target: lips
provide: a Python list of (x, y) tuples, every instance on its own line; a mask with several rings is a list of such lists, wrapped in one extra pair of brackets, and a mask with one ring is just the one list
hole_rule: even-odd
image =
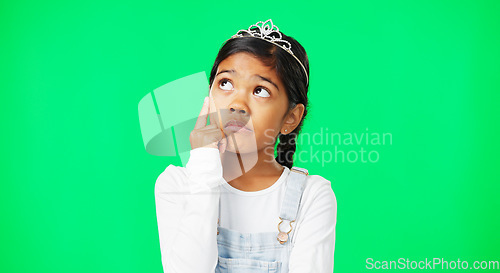
[(233, 131), (253, 131), (249, 128), (248, 128), (244, 122), (237, 120), (231, 120), (227, 122), (224, 128)]

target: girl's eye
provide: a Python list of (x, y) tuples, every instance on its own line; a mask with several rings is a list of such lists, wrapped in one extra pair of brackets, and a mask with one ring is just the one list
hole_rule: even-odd
[[(260, 96), (263, 97), (270, 97), (270, 93), (269, 92), (266, 88), (260, 87), (259, 87), (253, 92), (256, 93)], [(262, 92), (263, 91), (265, 92)]]
[(224, 90), (231, 90), (233, 87), (231, 83), (231, 82), (226, 79), (222, 79), (219, 83), (219, 87)]

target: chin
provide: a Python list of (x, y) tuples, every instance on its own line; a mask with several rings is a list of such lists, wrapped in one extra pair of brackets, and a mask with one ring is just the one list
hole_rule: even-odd
[(229, 152), (237, 154), (247, 154), (256, 152), (256, 149), (254, 149), (246, 147), (240, 147), (239, 145), (237, 151), (236, 148), (231, 145), (230, 145), (226, 148), (225, 152)]
[(241, 153), (239, 154), (256, 152), (257, 150), (257, 146), (256, 139), (254, 134), (244, 134), (236, 132), (229, 135), (228, 134), (227, 140), (227, 144), (226, 151), (234, 153)]

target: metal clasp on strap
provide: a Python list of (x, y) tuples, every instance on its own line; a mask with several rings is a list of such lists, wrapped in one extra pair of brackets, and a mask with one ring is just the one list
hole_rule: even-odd
[(279, 224), (278, 225), (278, 230), (279, 232), (277, 236), (277, 240), (281, 243), (279, 244), (284, 244), (288, 239), (289, 238), (288, 234), (292, 231), (292, 222), (293, 222), (296, 220), (290, 221), (290, 230), (288, 232), (284, 232), (280, 230), (280, 226), (281, 224), (284, 220), (280, 217), (279, 217), (281, 220)]
[(307, 170), (303, 168), (296, 167), (292, 167), (290, 170), (295, 172), (303, 174), (307, 176), (308, 174), (308, 170)]

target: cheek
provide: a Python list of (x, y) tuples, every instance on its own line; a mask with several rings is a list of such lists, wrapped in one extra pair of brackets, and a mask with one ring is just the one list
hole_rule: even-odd
[(265, 141), (263, 142), (273, 142), (275, 137), (276, 137), (280, 130), (280, 124), (276, 117), (266, 116), (256, 116), (258, 117), (253, 117), (252, 121), (254, 128), (255, 136), (259, 142)]
[(257, 136), (256, 134), (256, 139), (257, 143), (265, 145), (272, 145), (275, 143), (276, 139), (276, 137), (279, 131), (273, 128), (268, 128), (263, 131), (261, 131)]
[(209, 110), (211, 118), (213, 118), (219, 126), (220, 127), (221, 125), (219, 121), (220, 118), (222, 122), (223, 121), (226, 120), (228, 115), (230, 114), (230, 110), (227, 108), (228, 104), (228, 102), (224, 96), (222, 96), (216, 92), (213, 92), (211, 95), (212, 99), (210, 101), (210, 108)]

